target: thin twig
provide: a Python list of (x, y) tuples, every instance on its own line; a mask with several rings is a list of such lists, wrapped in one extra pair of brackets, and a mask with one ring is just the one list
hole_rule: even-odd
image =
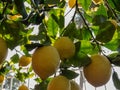
[(7, 2), (2, 12), (2, 16), (3, 16), (7, 8), (9, 3)]
[(116, 20), (119, 22), (120, 22), (120, 20), (118, 16), (115, 11), (111, 8), (107, 0), (104, 0), (104, 2), (106, 6), (111, 12)]
[(91, 35), (93, 40), (93, 42), (95, 42), (99, 50), (100, 53), (102, 51), (99, 43), (95, 38), (95, 36), (92, 30), (89, 26), (81, 12), (80, 13), (79, 9), (77, 4), (76, 9), (81, 17), (87, 29)]

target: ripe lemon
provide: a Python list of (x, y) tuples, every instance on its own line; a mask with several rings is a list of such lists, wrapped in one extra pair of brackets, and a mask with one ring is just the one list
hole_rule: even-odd
[(68, 3), (69, 7), (72, 8), (75, 6), (76, 2), (76, 0), (69, 0)]
[(104, 0), (91, 0), (96, 4), (101, 4), (103, 1)]
[(48, 83), (48, 85), (47, 90), (71, 90), (71, 85), (69, 79), (68, 79), (64, 76), (60, 75), (55, 77)]
[(0, 83), (3, 83), (4, 79), (5, 79), (4, 75), (0, 75)]
[(80, 88), (80, 84), (79, 86), (75, 81), (71, 80), (70, 82), (71, 86), (71, 90), (83, 90)]
[(54, 46), (58, 51), (60, 55), (61, 60), (62, 60), (72, 57), (75, 53), (75, 46), (71, 39), (67, 37), (61, 37), (55, 41)]
[(20, 90), (29, 90), (27, 86), (24, 84), (23, 84), (17, 89)]
[(108, 59), (104, 56), (97, 54), (93, 55), (91, 57), (91, 62), (87, 67), (86, 65), (83, 69), (84, 75), (88, 82), (92, 85), (96, 87), (101, 86), (105, 84), (109, 81), (111, 74), (111, 65)]
[(8, 49), (7, 45), (4, 39), (0, 37), (0, 64), (4, 61), (7, 55)]
[(55, 47), (51, 46), (45, 46), (37, 48), (33, 54), (32, 59), (32, 66), (35, 73), (39, 76), (40, 76), (40, 78), (44, 80), (45, 79), (49, 77), (51, 75), (55, 73), (59, 66), (60, 60), (59, 54)]
[(30, 64), (31, 62), (31, 57), (30, 57), (23, 55), (22, 57), (21, 55), (19, 62), (19, 66), (20, 66), (24, 67)]

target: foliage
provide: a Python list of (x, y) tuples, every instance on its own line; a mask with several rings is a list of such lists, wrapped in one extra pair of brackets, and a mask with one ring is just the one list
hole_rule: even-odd
[[(110, 61), (112, 66), (120, 66), (120, 61), (119, 57), (120, 51), (120, 37), (119, 39), (120, 33), (120, 1), (118, 0), (103, 0), (103, 3), (99, 4), (95, 4), (92, 0), (76, 0), (76, 3), (74, 7), (70, 8), (65, 0), (0, 0), (0, 37), (3, 37), (7, 43), (9, 49), (11, 50), (15, 50), (16, 52), (10, 59), (8, 62), (4, 62), (0, 70), (0, 73), (5, 73), (3, 74), (9, 73), (10, 69), (12, 69), (16, 74), (16, 78), (17, 78), (21, 81), (23, 81), (31, 76), (33, 76), (33, 73), (31, 67), (28, 67), (28, 73), (23, 72), (19, 72), (24, 69), (14, 67), (18, 64), (19, 58), (19, 53), (21, 56), (21, 52), (26, 55), (31, 55), (31, 51), (35, 49), (37, 47), (41, 47), (45, 45), (48, 45), (53, 44), (56, 39), (61, 36), (67, 36), (74, 41), (76, 47), (76, 51), (74, 56), (64, 62), (62, 62), (60, 68), (61, 72), (60, 73), (66, 76), (71, 79), (76, 78), (79, 74), (69, 69), (73, 68), (77, 68), (77, 69), (89, 64), (90, 62), (89, 55), (95, 54), (96, 53), (100, 53), (106, 56)], [(113, 81), (116, 88), (118, 89), (120, 84), (119, 79), (116, 73), (118, 72), (113, 72)], [(111, 52), (113, 52), (111, 55), (106, 54), (108, 48)], [(18, 46), (20, 47), (20, 51), (16, 50)], [(111, 22), (111, 20), (115, 20), (116, 23)], [(114, 51), (118, 52), (114, 54), (114, 52)], [(67, 20), (68, 17), (72, 17), (68, 19)], [(44, 84), (39, 84), (42, 85)]]

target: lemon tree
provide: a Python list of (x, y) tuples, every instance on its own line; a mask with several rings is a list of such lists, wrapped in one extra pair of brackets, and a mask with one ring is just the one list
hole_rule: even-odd
[[(8, 75), (12, 72), (15, 78), (19, 80), (20, 82), (25, 83), (29, 79), (35, 77), (34, 81), (35, 81), (37, 87), (43, 90), (51, 90), (51, 88), (55, 88), (56, 90), (60, 89), (52, 86), (63, 87), (59, 86), (59, 84), (64, 86), (63, 88), (69, 90), (69, 85), (68, 81), (75, 80), (80, 76), (84, 75), (83, 78), (84, 81), (82, 85), (88, 83), (92, 86), (98, 88), (105, 85), (109, 82), (110, 76), (112, 77), (113, 85), (116, 89), (120, 89), (120, 81), (118, 73), (116, 70), (116, 66), (118, 69), (120, 65), (120, 24), (119, 26), (120, 20), (120, 0), (0, 0), (0, 75)], [(60, 81), (64, 78), (63, 82), (67, 83), (65, 87), (64, 83), (58, 83), (59, 79), (55, 79), (55, 84), (53, 79), (59, 77), (60, 75)], [(77, 72), (81, 69), (81, 73)], [(25, 56), (32, 56), (29, 58)], [(78, 86), (74, 83), (76, 88)], [(13, 54), (10, 53), (13, 52)]]

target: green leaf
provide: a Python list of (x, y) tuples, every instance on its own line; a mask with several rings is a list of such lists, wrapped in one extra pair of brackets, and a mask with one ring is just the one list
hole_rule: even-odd
[(16, 54), (11, 57), (11, 61), (15, 64), (19, 62), (19, 56), (20, 55)]
[(30, 51), (36, 48), (37, 47), (42, 47), (44, 45), (42, 44), (37, 43), (33, 43), (31, 44), (26, 44), (25, 46), (28, 51)]
[(78, 1), (82, 6), (85, 10), (88, 10), (91, 3), (91, 0), (78, 0)]
[(95, 14), (98, 15), (108, 16), (107, 15), (107, 11), (106, 7), (102, 4), (101, 4)]
[(85, 40), (81, 40), (81, 45), (80, 52), (82, 52), (86, 54), (90, 54), (97, 53), (99, 50), (96, 45), (92, 44), (90, 41)]
[(116, 88), (118, 90), (120, 89), (120, 80), (118, 76), (117, 72), (114, 71), (112, 77), (114, 85)]
[(24, 3), (24, 0), (14, 0), (17, 10), (23, 17), (23, 19), (27, 18), (28, 15), (27, 14)]
[(78, 39), (82, 39), (82, 37), (80, 31), (81, 30), (77, 30), (76, 27), (75, 23), (71, 23), (64, 29), (63, 33), (64, 31), (63, 36), (67, 36), (71, 38), (73, 38), (73, 37)]
[(120, 66), (120, 53), (116, 52), (111, 54), (107, 57), (110, 59), (111, 63), (117, 66)]
[(92, 21), (93, 23), (93, 25), (99, 25), (106, 21), (107, 19), (107, 17), (103, 15), (95, 15)]
[[(48, 26), (47, 31), (48, 35), (53, 37), (54, 38), (55, 38), (58, 32), (59, 26), (58, 25), (52, 17), (49, 17), (47, 24), (47, 28)], [(54, 10), (53, 12), (55, 13)]]
[(75, 67), (80, 67), (88, 65), (91, 61), (87, 54), (80, 52), (78, 53), (76, 53), (73, 58), (70, 59), (71, 64)]
[(77, 77), (79, 74), (74, 71), (70, 70), (65, 70), (67, 69), (63, 70), (62, 71), (61, 75), (65, 76), (69, 79), (73, 79)]
[(115, 9), (119, 11), (120, 11), (120, 0), (111, 0), (114, 5)]
[(45, 0), (45, 3), (48, 4), (56, 4), (60, 3), (60, 0)]
[(98, 33), (96, 37), (97, 40), (101, 42), (106, 43), (112, 40), (114, 34), (116, 29), (115, 26), (109, 21), (105, 21), (107, 22), (102, 23), (100, 26)]

